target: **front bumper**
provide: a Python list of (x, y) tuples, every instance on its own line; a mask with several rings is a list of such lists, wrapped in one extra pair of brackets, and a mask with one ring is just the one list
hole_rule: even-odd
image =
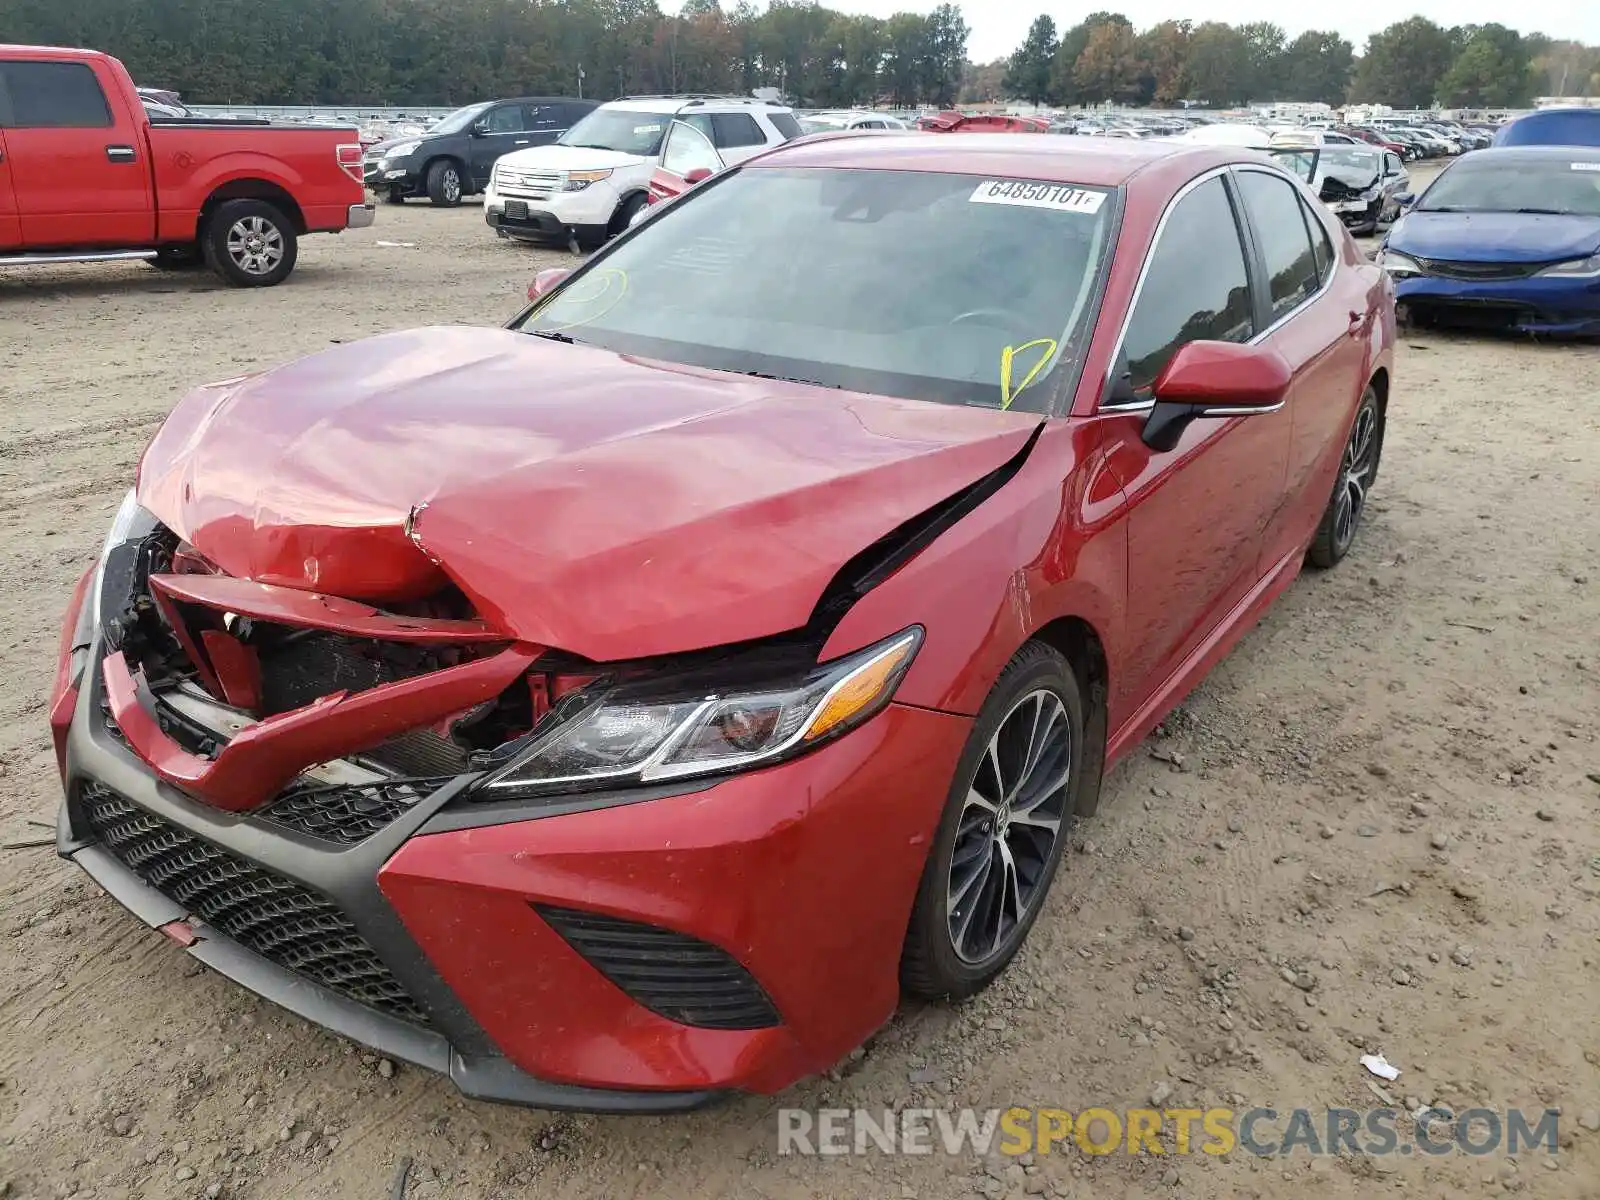
[(394, 192), (405, 196), (421, 189), (423, 181), (415, 175), (409, 163), (368, 159), (363, 164), (364, 182), (367, 187), (377, 193)]
[(1415, 322), (1472, 329), (1552, 336), (1600, 335), (1600, 279), (1529, 278), (1501, 281), (1471, 281), (1429, 276), (1396, 279), (1396, 304), (1402, 316)]
[(566, 240), (573, 236), (599, 238), (604, 236), (616, 208), (617, 199), (608, 185), (598, 184), (581, 191), (522, 196), (503, 193), (493, 184), (485, 197), (484, 211), (486, 223), (495, 230), (509, 235), (546, 240)]
[[(213, 809), (154, 777), (103, 719), (97, 669), (51, 704), (63, 717), (65, 798), (58, 821), (58, 847), (144, 923), (161, 929), (214, 969), (303, 1017), (401, 1060), (445, 1074), (468, 1096), (554, 1109), (655, 1113), (699, 1107), (730, 1091), (773, 1092), (835, 1063), (890, 1017), (898, 1000), (898, 959), (913, 897), (970, 719), (895, 705), (849, 736), (808, 756), (761, 772), (665, 791), (574, 797), (553, 806), (471, 806), (459, 800), (466, 778), (445, 785), (356, 845), (338, 844), (246, 814)], [(583, 912), (681, 934), (729, 955), (770, 999), (777, 1020), (758, 1028), (709, 1028), (664, 1018), (612, 981), (544, 915), (552, 909)], [(199, 914), (217, 901), (177, 873), (160, 877), (101, 816), (108, 789), (127, 821), (210, 862), (250, 894), (288, 895), (269, 917), (266, 942), (231, 909), (213, 921)], [(274, 958), (283, 908), (320, 906), (318, 920), (342, 929), (336, 975), (363, 972), (361, 990)]]
[(1328, 208), (1337, 215), (1346, 228), (1353, 232), (1362, 232), (1374, 230), (1378, 226), (1386, 201), (1383, 197), (1370, 200), (1352, 200), (1325, 202)]

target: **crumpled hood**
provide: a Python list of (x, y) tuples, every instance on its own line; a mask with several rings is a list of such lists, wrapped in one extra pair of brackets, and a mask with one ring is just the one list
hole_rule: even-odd
[(559, 171), (615, 169), (630, 166), (637, 166), (654, 162), (653, 158), (611, 150), (559, 145), (545, 145), (511, 152), (498, 158), (497, 163), (517, 170), (550, 170)]
[(230, 575), (381, 604), (426, 596), (453, 579), (491, 623), (520, 639), (604, 661), (692, 650), (803, 627), (827, 584), (845, 562), (888, 532), (1004, 464), (1023, 447), (1040, 417), (877, 397), (659, 363), (498, 329), (433, 328), (388, 335), (328, 350), (269, 373), (201, 388), (179, 403), (141, 461), (137, 495), (146, 508)]
[(1600, 216), (1493, 213), (1452, 213), (1417, 211), (1406, 214), (1391, 230), (1386, 244), (1394, 250), (1407, 255), (1458, 261), (1521, 263), (1549, 262), (1584, 257), (1600, 250)]

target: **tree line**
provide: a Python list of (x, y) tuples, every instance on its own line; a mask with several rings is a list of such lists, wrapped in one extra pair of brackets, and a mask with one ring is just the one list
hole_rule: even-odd
[(135, 0), (0, 0), (0, 43), (88, 45), (119, 56), (140, 85), (176, 89), (190, 103), (437, 105), (524, 94), (581, 95), (600, 99), (649, 92), (748, 93), (756, 87), (777, 86), (795, 103), (829, 107), (878, 102), (948, 105), (956, 100), (965, 70), (968, 28), (958, 5), (944, 3), (925, 14), (905, 12), (884, 19), (848, 14), (797, 0), (774, 0), (763, 10), (744, 0), (725, 12), (717, 0), (687, 0), (677, 14), (664, 15), (655, 0), (270, 0)]
[(1337, 32), (1310, 30), (1290, 39), (1282, 27), (1267, 21), (1234, 26), (1221, 22), (1165, 21), (1139, 32), (1122, 14), (1100, 11), (1059, 34), (1053, 18), (1042, 14), (1033, 22), (1024, 41), (1008, 60), (975, 68), (968, 74), (966, 98), (976, 100), (1005, 97), (1056, 105), (1116, 104), (1174, 106), (1187, 100), (1218, 108), (1263, 101), (1374, 102), (1399, 107), (1525, 107), (1535, 95), (1586, 95), (1600, 89), (1600, 48), (1535, 34), (1526, 36), (1499, 24), (1442, 27), (1420, 16), (1401, 21), (1370, 37), (1361, 57)]

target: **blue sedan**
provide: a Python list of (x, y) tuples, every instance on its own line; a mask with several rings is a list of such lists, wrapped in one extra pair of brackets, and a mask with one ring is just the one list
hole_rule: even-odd
[(1413, 322), (1539, 334), (1600, 334), (1600, 149), (1547, 146), (1485, 150), (1460, 159), (1443, 172), (1388, 233), (1376, 259), (1395, 281), (1399, 313)]

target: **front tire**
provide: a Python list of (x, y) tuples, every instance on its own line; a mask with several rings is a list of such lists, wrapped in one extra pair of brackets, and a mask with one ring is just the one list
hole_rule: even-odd
[(1009, 662), (981, 710), (958, 765), (916, 897), (902, 955), (900, 980), (905, 994), (928, 999), (968, 997), (982, 990), (1003, 972), (1022, 945), (1039, 914), (1076, 819), (1090, 766), (1098, 757), (1087, 750), (1083, 693), (1072, 667), (1058, 651), (1040, 642), (1029, 642)]
[(1378, 471), (1384, 431), (1384, 417), (1374, 387), (1369, 383), (1363, 394), (1341, 460), (1335, 487), (1307, 554), (1307, 562), (1319, 568), (1330, 568), (1342, 560), (1352, 546), (1365, 510), (1366, 500)]
[(633, 219), (647, 204), (647, 197), (642, 194), (634, 194), (618, 207), (607, 229), (607, 237), (615, 237), (627, 231)]
[(426, 187), (431, 204), (436, 207), (454, 207), (460, 204), (464, 188), (460, 167), (454, 161), (440, 159), (429, 166), (426, 178)]
[(202, 237), (202, 246), (208, 265), (229, 284), (244, 287), (270, 287), (282, 282), (293, 271), (297, 258), (297, 235), (291, 222), (276, 206), (261, 200), (232, 200), (222, 204), (211, 214)]

